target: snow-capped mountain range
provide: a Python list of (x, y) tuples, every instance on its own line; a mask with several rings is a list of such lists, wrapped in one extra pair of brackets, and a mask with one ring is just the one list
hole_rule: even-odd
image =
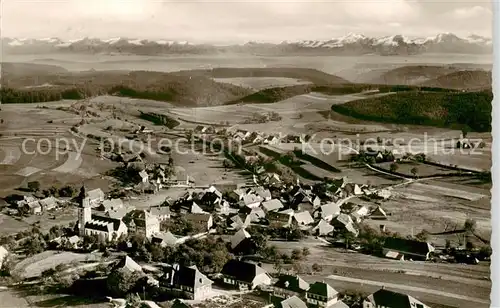
[(483, 54), (492, 52), (492, 39), (476, 35), (472, 35), (462, 38), (450, 33), (442, 33), (433, 37), (423, 38), (409, 38), (402, 35), (397, 35), (381, 37), (368, 37), (361, 34), (350, 33), (344, 36), (327, 40), (306, 40), (293, 42), (285, 41), (278, 44), (251, 42), (245, 44), (221, 46), (206, 44), (193, 44), (185, 41), (181, 42), (168, 40), (147, 40), (123, 38), (100, 39), (94, 38), (87, 38), (65, 41), (58, 38), (30, 39), (2, 38), (2, 50), (7, 53), (36, 53), (59, 52), (82, 53), (121, 53), (145, 55), (154, 55), (180, 53), (203, 54), (231, 52), (259, 54), (342, 54), (349, 55), (370, 54), (393, 55), (408, 55), (428, 52), (437, 53), (462, 53)]

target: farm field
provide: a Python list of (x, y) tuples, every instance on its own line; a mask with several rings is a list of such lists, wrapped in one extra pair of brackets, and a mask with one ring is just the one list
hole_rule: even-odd
[(311, 84), (310, 82), (297, 79), (281, 77), (239, 77), (235, 78), (212, 78), (217, 82), (228, 83), (239, 86), (247, 88), (251, 88), (255, 90), (262, 90), (268, 88), (288, 86), (307, 84)]
[[(395, 171), (404, 175), (409, 176), (417, 176), (421, 177), (436, 176), (456, 173), (456, 171), (449, 169), (435, 166), (426, 164), (409, 161), (404, 161), (402, 162), (396, 163), (397, 168)], [(392, 162), (385, 162), (383, 163), (379, 163), (374, 165), (384, 170), (390, 171), (391, 169)], [(416, 172), (414, 175), (411, 171), (415, 168)]]
[[(437, 296), (431, 292), (435, 291), (452, 293), (461, 296), (467, 296), (475, 299), (468, 303), (475, 303), (474, 307), (486, 307), (490, 292), (491, 282), (484, 278), (489, 276), (489, 264), (480, 264), (473, 267), (460, 264), (446, 264), (423, 262), (414, 262), (408, 261), (404, 262), (367, 255), (339, 248), (332, 248), (323, 242), (311, 238), (300, 242), (272, 242), (281, 252), (289, 252), (296, 248), (308, 247), (311, 253), (306, 262), (301, 263), (303, 270), (307, 272), (309, 267), (315, 263), (322, 265), (322, 271), (311, 276), (310, 281), (320, 278), (329, 280), (336, 289), (342, 290), (349, 289), (350, 284), (346, 285), (345, 281), (333, 278), (328, 279), (332, 275), (378, 282), (378, 289), (385, 283), (411, 287), (418, 287), (430, 290), (424, 293), (413, 293), (423, 300), (427, 298), (432, 302), (447, 303), (452, 306), (465, 307), (462, 300)], [(364, 289), (369, 285), (357, 283), (355, 289)]]

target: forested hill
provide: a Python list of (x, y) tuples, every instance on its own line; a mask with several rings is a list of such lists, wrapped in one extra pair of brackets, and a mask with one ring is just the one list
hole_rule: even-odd
[(486, 90), (477, 92), (400, 92), (390, 95), (353, 101), (340, 105), (333, 105), (332, 110), (338, 113), (360, 119), (372, 121), (403, 124), (408, 124), (458, 128), (467, 127), (474, 131), (482, 132), (491, 131), (491, 115), (493, 95), (491, 91)]

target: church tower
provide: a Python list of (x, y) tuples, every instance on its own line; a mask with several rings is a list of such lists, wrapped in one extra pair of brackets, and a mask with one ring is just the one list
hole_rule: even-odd
[(78, 197), (80, 204), (80, 206), (78, 210), (78, 227), (80, 237), (85, 235), (85, 226), (87, 222), (91, 221), (91, 211), (90, 200), (86, 196), (85, 188), (86, 187), (82, 186), (80, 193)]

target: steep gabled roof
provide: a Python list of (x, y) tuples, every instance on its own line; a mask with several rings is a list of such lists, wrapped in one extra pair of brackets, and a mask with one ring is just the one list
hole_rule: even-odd
[(280, 303), (280, 308), (307, 308), (307, 306), (300, 298), (296, 296), (293, 296), (284, 300)]
[(424, 256), (433, 251), (434, 249), (430, 244), (426, 242), (422, 242), (415, 240), (404, 239), (396, 238), (386, 238), (384, 242), (384, 248), (391, 250), (395, 250), (397, 251), (411, 253)]
[(321, 217), (324, 218), (331, 216), (333, 217), (334, 216), (339, 215), (341, 211), (340, 206), (338, 206), (335, 202), (331, 202), (323, 205), (320, 207)]
[(119, 262), (116, 266), (116, 268), (121, 269), (127, 270), (131, 272), (142, 272), (142, 267), (131, 258), (128, 256), (124, 256)]
[(329, 298), (331, 298), (335, 297), (338, 293), (335, 289), (326, 283), (324, 282), (316, 282), (309, 286), (311, 287), (307, 290), (307, 293), (319, 295)]
[(189, 267), (179, 265), (175, 265), (170, 269), (173, 276), (173, 281), (174, 285), (183, 286), (189, 287), (195, 289), (208, 284), (212, 284), (212, 281), (199, 271), (195, 266)]
[(275, 211), (280, 209), (284, 207), (281, 201), (277, 199), (272, 199), (262, 203), (263, 208), (268, 211)]
[(294, 216), (293, 216), (298, 223), (304, 225), (308, 225), (314, 222), (314, 220), (311, 215), (308, 211), (302, 211), (304, 212), (295, 213)]
[(388, 290), (384, 289), (381, 289), (371, 295), (370, 297), (373, 298), (374, 303), (377, 307), (379, 306), (391, 308), (411, 308), (409, 297), (408, 295)]
[(304, 292), (308, 290), (310, 285), (304, 280), (298, 276), (286, 275), (281, 275), (278, 279), (278, 280), (274, 285), (274, 287), (280, 288), (288, 290), (295, 292)]
[(231, 238), (230, 243), (231, 241), (231, 249), (235, 249), (238, 245), (246, 239), (249, 238), (251, 238), (251, 235), (244, 229), (240, 229), (239, 231), (234, 234)]
[(227, 262), (222, 269), (221, 274), (228, 276), (233, 277), (237, 280), (245, 282), (250, 283), (255, 279), (255, 277), (261, 274), (267, 274), (267, 272), (256, 264), (246, 262), (232, 259)]

